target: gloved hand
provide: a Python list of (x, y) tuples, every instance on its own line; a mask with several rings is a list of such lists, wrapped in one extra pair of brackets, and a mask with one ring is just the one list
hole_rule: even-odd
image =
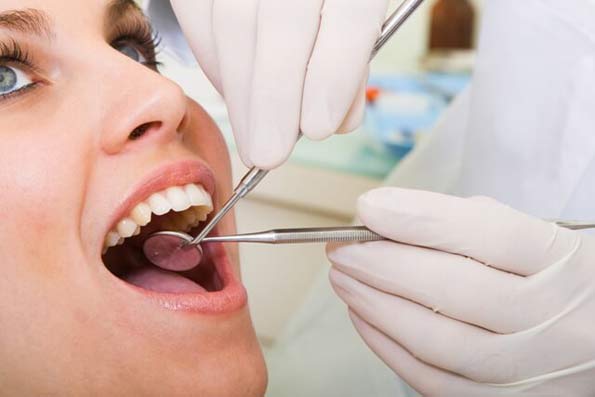
[(369, 57), (387, 12), (388, 0), (170, 0), (180, 23), (201, 67), (225, 100), (240, 155), (245, 164), (268, 169), (276, 167), (286, 160), (293, 148), (300, 130), (310, 139), (323, 139), (337, 132), (345, 132), (355, 129), (362, 121), (365, 103), (365, 83), (367, 79)]
[(433, 193), (392, 188), (382, 188), (366, 194), (359, 199), (358, 212), (364, 225), (396, 242), (386, 241), (328, 247), (328, 255), (333, 264), (331, 282), (338, 295), (347, 303), (355, 327), (371, 349), (411, 386), (426, 396), (594, 396), (595, 389), (595, 239), (525, 215), (488, 198), (463, 199)]

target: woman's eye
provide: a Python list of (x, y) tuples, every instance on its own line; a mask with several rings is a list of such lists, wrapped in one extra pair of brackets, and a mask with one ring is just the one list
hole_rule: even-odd
[(7, 95), (20, 90), (34, 84), (30, 77), (27, 76), (27, 74), (18, 68), (10, 66), (4, 65), (0, 65), (0, 96)]
[(143, 54), (137, 47), (132, 44), (128, 43), (121, 43), (114, 46), (115, 49), (135, 61), (143, 64), (147, 63), (147, 59)]

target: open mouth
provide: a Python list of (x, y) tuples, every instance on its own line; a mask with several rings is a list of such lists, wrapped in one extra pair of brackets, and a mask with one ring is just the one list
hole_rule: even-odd
[(134, 206), (131, 211), (117, 222), (115, 227), (106, 235), (102, 259), (108, 270), (114, 275), (124, 281), (137, 287), (159, 293), (179, 294), (216, 292), (224, 289), (224, 279), (217, 264), (220, 263), (222, 246), (215, 244), (204, 245), (203, 259), (199, 266), (185, 272), (176, 272), (159, 268), (148, 261), (142, 251), (143, 242), (151, 233), (163, 230), (180, 231), (195, 235), (203, 228), (213, 210), (212, 198), (205, 188), (197, 183), (190, 183), (182, 186), (173, 186), (151, 194), (148, 198)]

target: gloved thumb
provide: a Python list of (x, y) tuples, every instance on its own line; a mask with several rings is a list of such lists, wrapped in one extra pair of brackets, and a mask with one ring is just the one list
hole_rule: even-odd
[(524, 276), (534, 274), (564, 257), (574, 250), (577, 245), (577, 234), (553, 224), (530, 216), (517, 211), (492, 199), (484, 198), (462, 198), (430, 192), (397, 188), (381, 188), (368, 192), (358, 199), (358, 215), (365, 225), (376, 232), (398, 242), (430, 248), (470, 257), (487, 265)]

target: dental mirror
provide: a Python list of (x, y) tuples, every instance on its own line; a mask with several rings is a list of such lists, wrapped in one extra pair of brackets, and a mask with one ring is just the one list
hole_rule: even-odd
[[(201, 243), (252, 243), (275, 244), (293, 244), (339, 242), (364, 242), (384, 240), (385, 238), (363, 226), (344, 227), (294, 228), (288, 229), (279, 229), (241, 234), (221, 236), (206, 237)], [(154, 264), (166, 270), (182, 271), (191, 269), (199, 264), (203, 256), (203, 248), (194, 241), (192, 236), (181, 232), (163, 231), (154, 233), (146, 239), (143, 248), (146, 257)]]
[(159, 267), (166, 270), (177, 271), (184, 271), (189, 270), (197, 266), (202, 261), (203, 251), (200, 245), (196, 244), (190, 244), (194, 237), (182, 232), (168, 231), (164, 231), (153, 234), (146, 239), (143, 246), (143, 250), (146, 257), (150, 262)]

